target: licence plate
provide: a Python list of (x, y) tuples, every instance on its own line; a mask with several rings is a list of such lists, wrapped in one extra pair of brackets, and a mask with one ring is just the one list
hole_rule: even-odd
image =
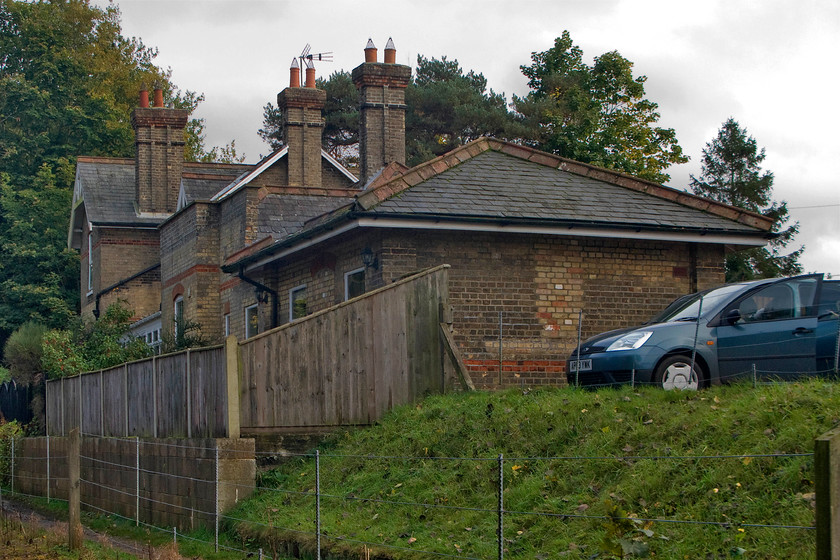
[(581, 360), (569, 360), (569, 372), (584, 371), (592, 371), (592, 359), (583, 359)]

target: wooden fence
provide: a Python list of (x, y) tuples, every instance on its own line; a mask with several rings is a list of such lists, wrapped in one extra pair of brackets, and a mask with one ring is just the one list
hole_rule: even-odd
[(240, 381), (241, 425), (243, 431), (255, 433), (292, 429), (368, 424), (374, 422), (393, 406), (409, 403), (429, 393), (441, 392), (445, 389), (444, 358), (441, 331), (442, 315), (448, 308), (448, 268), (445, 264), (239, 343), (242, 365)]
[(238, 437), (238, 402), (234, 376), (232, 391), (228, 380), (227, 353), (236, 351), (236, 339), (230, 338), (226, 345), (179, 352), (129, 363), (104, 370), (48, 381), (46, 390), (47, 412), (47, 434), (54, 436), (65, 436), (73, 427), (80, 427), (82, 434), (108, 437), (165, 437), (200, 438)]
[(237, 438), (241, 427), (255, 433), (304, 430), (308, 428), (371, 424), (391, 408), (446, 389), (446, 372), (457, 371), (466, 387), (471, 387), (453, 344), (444, 315), (448, 314), (448, 264), (423, 272), (240, 343), (230, 336), (225, 345), (158, 356), (100, 371), (49, 381), (46, 390), (48, 435), (64, 436), (77, 426), (83, 435), (110, 437), (185, 438)]

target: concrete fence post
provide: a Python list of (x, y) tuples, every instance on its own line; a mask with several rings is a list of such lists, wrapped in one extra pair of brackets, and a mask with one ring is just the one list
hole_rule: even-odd
[(70, 431), (68, 438), (67, 456), (68, 466), (68, 542), (70, 550), (79, 550), (82, 545), (82, 531), (80, 517), (80, 428), (75, 428)]
[(816, 560), (840, 560), (840, 426), (820, 436), (815, 440), (814, 449), (814, 460), (816, 503)]
[(227, 415), (226, 419), (227, 425), (227, 433), (224, 437), (236, 439), (240, 437), (240, 395), (239, 391), (240, 385), (239, 381), (240, 361), (238, 340), (235, 336), (231, 335), (225, 339), (225, 352), (226, 358), (225, 362)]
[(191, 368), (190, 349), (188, 348), (186, 352), (185, 362), (185, 395), (184, 395), (186, 414), (186, 428), (187, 438), (192, 438), (192, 401), (191, 378)]

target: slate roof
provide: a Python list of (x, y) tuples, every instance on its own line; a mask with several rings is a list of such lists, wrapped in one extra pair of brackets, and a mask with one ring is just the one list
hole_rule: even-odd
[(301, 231), (307, 221), (353, 202), (354, 197), (314, 196), (291, 194), (269, 194), (260, 203), (258, 229), (260, 238), (270, 235), (275, 239), (285, 238)]
[[(598, 236), (612, 229), (619, 238), (622, 231), (654, 231), (665, 236), (684, 234), (699, 236), (718, 234), (713, 243), (735, 242), (762, 245), (771, 235), (772, 220), (761, 215), (617, 172), (597, 167), (494, 139), (482, 138), (413, 168), (394, 167), (371, 183), (348, 204), (317, 215), (313, 208), (297, 207), (306, 197), (288, 204), (287, 212), (296, 212), (305, 223), (283, 228), (281, 222), (260, 224), (272, 233), (274, 243), (258, 243), (249, 250), (229, 257), (222, 269), (229, 272), (237, 267), (272, 258), (273, 254), (294, 252), (298, 243), (341, 228), (341, 224), (368, 218), (391, 218), (388, 227), (399, 227), (399, 221), (425, 220), (434, 227), (447, 227), (441, 222), (481, 222), (491, 227), (516, 223), (527, 227), (580, 228), (569, 235), (581, 235), (587, 228), (598, 230)], [(283, 216), (283, 201), (277, 200), (277, 214)]]
[(378, 215), (418, 215), (504, 219), (542, 220), (567, 223), (601, 224), (663, 228), (755, 232), (757, 228), (646, 193), (633, 191), (624, 187), (559, 169), (533, 163), (502, 152), (488, 150), (473, 157), (385, 200), (366, 212)]
[(77, 165), (77, 179), (84, 194), (85, 209), (88, 221), (95, 224), (123, 224), (155, 226), (164, 220), (158, 217), (140, 217), (136, 215), (134, 204), (135, 196), (135, 168), (133, 160), (110, 158), (79, 158)]
[(210, 199), (234, 179), (229, 172), (215, 174), (220, 176), (215, 177), (211, 174), (205, 174), (203, 171), (202, 174), (185, 174), (182, 178), (181, 185), (185, 200), (185, 205), (198, 200), (206, 201)]

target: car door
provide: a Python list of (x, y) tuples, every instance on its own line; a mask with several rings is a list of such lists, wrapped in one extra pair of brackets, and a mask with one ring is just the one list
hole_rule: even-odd
[(816, 369), (816, 342), (817, 312), (814, 300), (821, 281), (821, 275), (811, 275), (779, 280), (762, 286), (738, 298), (723, 310), (717, 331), (716, 341), (721, 379), (725, 380), (743, 376), (752, 376), (753, 366), (759, 378), (773, 377), (792, 378), (804, 373), (813, 373)]

